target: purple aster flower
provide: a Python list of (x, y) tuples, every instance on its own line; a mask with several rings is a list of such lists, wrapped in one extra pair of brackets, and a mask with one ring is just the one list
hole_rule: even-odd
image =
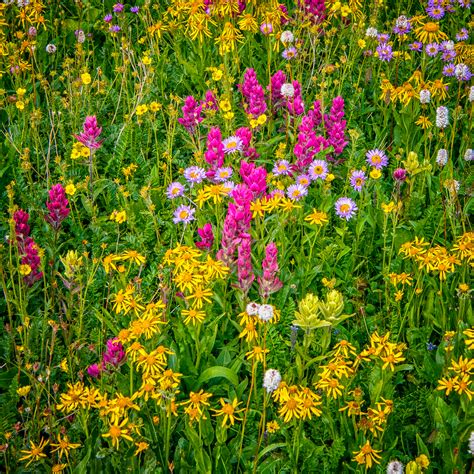
[(298, 55), (297, 50), (295, 47), (291, 46), (291, 47), (285, 49), (282, 53), (283, 58), (289, 60), (293, 59)]
[(454, 63), (451, 63), (447, 64), (443, 67), (442, 74), (447, 77), (453, 77), (454, 75), (455, 69), (455, 65)]
[(307, 187), (300, 184), (293, 184), (295, 185), (290, 185), (287, 189), (287, 195), (290, 199), (298, 201), (308, 194), (308, 190)]
[(392, 59), (393, 55), (392, 46), (386, 43), (381, 43), (376, 49), (377, 54), (378, 52), (378, 58), (382, 61), (386, 61), (388, 62)]
[(382, 150), (378, 149), (372, 149), (374, 150), (369, 150), (366, 154), (366, 160), (369, 165), (379, 170), (388, 165), (388, 158), (384, 152)]
[(262, 34), (267, 35), (271, 34), (273, 31), (273, 26), (271, 23), (265, 22), (266, 23), (262, 23), (260, 27), (260, 30)]
[(346, 197), (342, 197), (336, 201), (335, 206), (336, 213), (339, 217), (347, 220), (348, 221), (353, 217), (358, 209), (356, 203), (351, 199)]
[(453, 49), (452, 51), (447, 51), (442, 54), (442, 61), (446, 62), (454, 60), (457, 54), (456, 53)]
[(438, 5), (431, 5), (433, 6), (428, 6), (426, 9), (426, 13), (432, 18), (437, 20), (442, 19), (445, 13), (445, 9)]
[(183, 223), (187, 224), (195, 219), (194, 215), (195, 211), (195, 209), (189, 206), (185, 205), (181, 205), (175, 210), (174, 214), (173, 221), (175, 224), (179, 223)]
[(433, 57), (437, 55), (439, 50), (439, 45), (436, 43), (430, 43), (425, 46), (425, 52), (428, 56)]
[(117, 33), (122, 30), (121, 29), (119, 25), (112, 25), (109, 29), (110, 32), (115, 33)]
[(467, 65), (463, 63), (460, 63), (455, 66), (454, 74), (456, 78), (460, 81), (468, 81), (471, 79), (472, 75), (471, 71)]
[(407, 174), (406, 170), (402, 168), (398, 168), (394, 170), (393, 175), (394, 180), (400, 183), (402, 183), (406, 180)]
[(327, 162), (326, 162), (322, 160), (314, 160), (310, 165), (308, 169), (308, 171), (309, 175), (312, 180), (316, 180), (318, 179), (325, 180), (328, 174), (328, 167)]
[(222, 141), (222, 143), (224, 146), (224, 153), (228, 154), (231, 153), (237, 152), (241, 152), (243, 148), (243, 143), (241, 138), (237, 136), (234, 135), (227, 138)]
[(470, 8), (471, 2), (470, 4), (470, 0), (458, 0), (459, 5), (463, 8)]
[(214, 179), (219, 182), (224, 182), (226, 181), (232, 176), (233, 170), (231, 167), (221, 167), (216, 170), (215, 174)]
[(231, 181), (232, 180), (228, 180), (223, 183), (222, 182), (222, 186), (228, 190), (227, 194), (229, 194), (236, 186), (235, 182)]
[(181, 183), (177, 182), (172, 182), (168, 187), (166, 193), (168, 199), (174, 199), (183, 195), (184, 193), (184, 187)]
[(309, 175), (307, 174), (302, 174), (296, 177), (296, 183), (303, 186), (308, 187), (311, 183), (311, 179)]
[(105, 21), (103, 22), (109, 23), (111, 22), (113, 18), (112, 14), (108, 13), (110, 14), (106, 14), (103, 20)]
[(365, 171), (359, 170), (357, 170), (352, 172), (350, 179), (350, 184), (353, 188), (355, 190), (359, 192), (361, 191), (366, 181), (367, 177), (364, 172)]
[(187, 168), (184, 170), (184, 176), (187, 181), (192, 185), (194, 184), (198, 184), (202, 182), (206, 176), (205, 171), (203, 168), (196, 166), (192, 166)]
[(468, 29), (464, 28), (462, 28), (456, 35), (456, 40), (459, 41), (465, 41), (469, 39), (469, 33)]
[(391, 35), (384, 33), (382, 33), (377, 36), (377, 39), (380, 44), (389, 42), (390, 36)]
[(134, 6), (130, 8), (130, 12), (136, 14), (139, 12), (139, 8), (138, 6)]
[(272, 171), (275, 176), (288, 175), (290, 174), (290, 165), (289, 161), (285, 160), (280, 160), (275, 163), (275, 164)]
[(451, 40), (445, 40), (440, 43), (439, 47), (442, 52), (453, 51), (454, 51), (455, 45), (453, 41)]
[(122, 13), (124, 9), (124, 5), (120, 3), (118, 3), (113, 6), (113, 12), (118, 13)]
[(418, 41), (416, 41), (413, 43), (408, 45), (409, 49), (413, 51), (420, 52), (421, 52), (423, 47), (423, 43)]
[(402, 15), (397, 18), (397, 19), (393, 28), (393, 32), (399, 35), (403, 35), (409, 33), (411, 30), (411, 24), (409, 20), (406, 16)]

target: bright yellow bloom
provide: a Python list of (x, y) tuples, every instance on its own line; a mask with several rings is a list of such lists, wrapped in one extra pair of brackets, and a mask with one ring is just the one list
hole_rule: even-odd
[(263, 363), (265, 359), (265, 355), (269, 352), (269, 349), (263, 349), (262, 347), (258, 346), (254, 346), (252, 350), (246, 353), (246, 357), (249, 361), (253, 359), (257, 362), (259, 362)]
[(191, 309), (185, 309), (181, 310), (181, 315), (185, 316), (184, 323), (187, 325), (192, 324), (194, 327), (194, 325), (199, 324), (203, 322), (206, 316), (206, 314), (204, 311), (195, 309), (193, 308), (189, 308)]
[(31, 386), (29, 385), (25, 386), (24, 386), (17, 389), (17, 391), (16, 391), (19, 396), (24, 397), (28, 395), (31, 390)]
[(186, 297), (186, 300), (192, 300), (193, 306), (200, 310), (203, 306), (204, 302), (210, 303), (213, 301), (210, 299), (213, 295), (213, 291), (208, 288), (204, 288), (197, 286), (194, 290), (192, 294)]
[(471, 389), (470, 391), (470, 386), (472, 385), (472, 381), (469, 376), (468, 374), (465, 374), (460, 378), (456, 376), (454, 379), (454, 391), (456, 391), (461, 396), (464, 392), (468, 397), (471, 402), (474, 393)]
[(120, 439), (123, 438), (130, 441), (134, 441), (129, 434), (129, 430), (126, 426), (128, 422), (128, 418), (124, 418), (121, 423), (117, 422), (110, 425), (108, 432), (101, 436), (105, 438), (110, 437), (112, 442), (112, 446), (118, 449), (119, 445)]
[(29, 460), (26, 466), (28, 466), (32, 463), (40, 460), (46, 457), (46, 454), (43, 453), (43, 450), (49, 442), (41, 438), (39, 445), (34, 445), (36, 443), (30, 442), (31, 447), (30, 450), (22, 450), (20, 451), (26, 455), (22, 457), (18, 461), (23, 461), (29, 459)]
[(324, 211), (319, 211), (314, 208), (313, 209), (312, 213), (307, 216), (306, 216), (304, 220), (307, 221), (311, 224), (316, 225), (321, 225), (328, 222), (328, 218), (327, 213), (323, 212)]
[(278, 412), (281, 417), (283, 417), (284, 422), (286, 423), (290, 422), (293, 418), (300, 419), (301, 417), (301, 410), (300, 399), (295, 396), (294, 397), (290, 397), (283, 402), (282, 403)]
[(58, 437), (58, 442), (56, 443), (51, 443), (51, 447), (55, 448), (50, 451), (53, 452), (59, 451), (59, 459), (61, 460), (63, 456), (64, 454), (68, 460), (69, 452), (72, 449), (76, 449), (82, 446), (78, 443), (70, 443), (67, 435), (64, 435), (62, 440), (60, 434)]
[(139, 442), (134, 444), (137, 448), (134, 454), (134, 456), (136, 456), (140, 453), (148, 449), (149, 445), (147, 442), (143, 441)]
[(354, 452), (355, 455), (354, 460), (359, 464), (363, 464), (369, 469), (372, 467), (373, 463), (380, 464), (381, 456), (377, 453), (380, 453), (380, 450), (374, 450), (369, 443), (368, 439), (364, 446), (360, 446), (360, 452)]
[(81, 74), (81, 80), (84, 85), (87, 85), (91, 83), (91, 76), (88, 72)]
[(223, 416), (222, 427), (227, 426), (228, 423), (233, 426), (236, 420), (241, 420), (235, 415), (245, 410), (244, 408), (237, 410), (237, 407), (243, 402), (238, 402), (236, 397), (233, 399), (232, 403), (226, 403), (222, 397), (220, 401), (222, 407), (218, 410), (212, 410), (215, 412), (215, 416)]

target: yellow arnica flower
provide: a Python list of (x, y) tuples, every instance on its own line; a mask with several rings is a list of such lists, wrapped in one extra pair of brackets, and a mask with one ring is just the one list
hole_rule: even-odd
[(55, 449), (52, 449), (52, 453), (53, 452), (59, 451), (59, 459), (61, 460), (64, 455), (68, 458), (70, 449), (78, 449), (81, 445), (77, 443), (70, 443), (68, 438), (65, 434), (62, 440), (60, 434), (58, 437), (58, 442), (56, 443), (51, 443), (51, 446)]
[(235, 415), (238, 414), (246, 409), (241, 409), (237, 410), (237, 407), (243, 402), (238, 402), (236, 397), (233, 399), (232, 403), (226, 403), (222, 397), (220, 401), (222, 407), (218, 410), (212, 410), (215, 412), (215, 416), (223, 416), (222, 427), (227, 426), (229, 422), (233, 426), (236, 420), (241, 420)]
[(321, 225), (328, 222), (328, 218), (327, 213), (313, 209), (312, 213), (307, 216), (306, 216), (304, 220), (309, 222), (310, 224), (317, 225)]
[(380, 464), (381, 456), (377, 453), (380, 453), (380, 450), (374, 450), (371, 446), (369, 441), (367, 441), (364, 446), (360, 447), (360, 452), (354, 452), (355, 456), (354, 459), (358, 464), (363, 464), (369, 469), (372, 467), (373, 463)]
[(110, 437), (112, 442), (113, 447), (117, 448), (119, 447), (120, 437), (130, 441), (134, 440), (129, 436), (129, 432), (126, 426), (128, 422), (128, 418), (125, 418), (120, 424), (118, 421), (114, 424), (111, 424), (108, 432), (102, 435), (105, 438)]
[(29, 460), (26, 466), (29, 466), (33, 462), (38, 461), (47, 456), (42, 452), (48, 443), (48, 441), (41, 439), (40, 444), (36, 445), (32, 442), (30, 443), (31, 447), (30, 450), (23, 450), (20, 451), (26, 455), (19, 459), (20, 461)]

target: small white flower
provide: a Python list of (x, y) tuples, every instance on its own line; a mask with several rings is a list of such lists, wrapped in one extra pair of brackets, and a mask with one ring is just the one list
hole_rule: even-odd
[(50, 53), (48, 54), (53, 54), (55, 53), (57, 49), (55, 45), (53, 44), (48, 44), (46, 47), (46, 52)]
[(467, 149), (464, 155), (464, 160), (466, 161), (470, 161), (474, 160), (474, 153), (472, 149)]
[(387, 466), (387, 474), (403, 474), (404, 470), (404, 466), (403, 465), (400, 461), (396, 460), (395, 461), (391, 461)]
[(271, 320), (274, 314), (274, 311), (272, 306), (267, 304), (263, 304), (259, 306), (258, 311), (258, 315), (259, 319), (265, 322)]
[(288, 30), (286, 30), (281, 33), (280, 39), (283, 44), (289, 44), (293, 43), (294, 39), (294, 36), (292, 32)]
[(282, 96), (286, 98), (290, 98), (294, 97), (295, 90), (293, 84), (289, 83), (284, 83), (281, 87), (280, 92)]
[(378, 32), (377, 29), (373, 27), (368, 27), (365, 34), (366, 37), (375, 38), (378, 36)]
[(267, 394), (275, 391), (278, 387), (281, 381), (281, 376), (278, 370), (274, 369), (270, 369), (265, 372), (264, 376), (263, 387), (267, 390)]
[(260, 305), (258, 303), (254, 302), (249, 302), (246, 307), (246, 311), (249, 316), (255, 316), (258, 314)]
[(446, 149), (440, 149), (437, 154), (436, 163), (440, 166), (445, 166), (448, 160), (448, 154)]
[(449, 112), (447, 107), (443, 106), (439, 106), (436, 111), (436, 126), (443, 129), (447, 127), (449, 123)]
[(469, 96), (469, 101), (472, 102), (474, 101), (474, 86), (472, 86), (470, 87)]
[(474, 431), (472, 431), (470, 435), (470, 437), (468, 441), (468, 453), (472, 455), (474, 455)]
[(421, 104), (426, 104), (430, 103), (431, 98), (431, 94), (429, 90), (428, 89), (424, 89), (420, 91), (419, 98)]

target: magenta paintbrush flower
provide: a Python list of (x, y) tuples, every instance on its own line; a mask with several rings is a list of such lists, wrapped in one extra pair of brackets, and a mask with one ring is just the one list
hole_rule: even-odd
[(258, 278), (260, 295), (264, 298), (266, 298), (271, 294), (279, 290), (283, 285), (281, 281), (278, 277), (279, 268), (277, 258), (278, 254), (278, 250), (275, 243), (271, 242), (265, 249), (265, 257), (262, 263), (263, 276)]
[(60, 226), (62, 221), (69, 215), (70, 211), (68, 207), (69, 202), (66, 196), (65, 190), (61, 184), (57, 184), (52, 186), (51, 190), (49, 192), (49, 198), (46, 205), (49, 211), (48, 215), (46, 216), (46, 220), (57, 230)]
[(87, 116), (84, 122), (83, 127), (83, 132), (79, 135), (73, 135), (77, 140), (90, 149), (98, 149), (102, 144), (103, 140), (97, 140), (102, 132), (102, 128), (98, 126), (97, 120), (95, 116)]

